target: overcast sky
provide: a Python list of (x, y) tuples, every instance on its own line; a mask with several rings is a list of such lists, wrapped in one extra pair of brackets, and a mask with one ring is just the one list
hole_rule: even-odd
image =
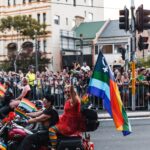
[[(104, 14), (104, 18), (105, 20), (109, 19), (109, 18), (113, 20), (114, 19), (118, 19), (119, 17), (119, 10), (124, 8), (125, 5), (129, 10), (131, 7), (131, 0), (103, 0), (104, 2), (105, 11)], [(143, 8), (145, 9), (149, 9), (150, 11), (150, 0), (134, 0), (135, 8), (136, 11), (137, 7), (141, 5), (142, 4), (143, 4)]]

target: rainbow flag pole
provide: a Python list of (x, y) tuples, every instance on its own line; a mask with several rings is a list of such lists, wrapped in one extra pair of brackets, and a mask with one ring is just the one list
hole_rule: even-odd
[(123, 133), (123, 135), (127, 135), (131, 133), (131, 126), (129, 122), (128, 117), (125, 110), (120, 96), (120, 91), (119, 93), (118, 87), (112, 72), (105, 59), (101, 51), (100, 51), (95, 67), (91, 78), (89, 84), (88, 89), (88, 93), (101, 98), (103, 99), (104, 108), (105, 108), (113, 119), (117, 130), (122, 131)]

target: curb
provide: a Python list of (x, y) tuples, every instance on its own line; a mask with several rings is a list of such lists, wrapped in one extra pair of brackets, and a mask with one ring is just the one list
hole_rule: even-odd
[[(127, 111), (128, 118), (137, 118), (148, 117), (146, 118), (150, 117), (150, 112), (130, 112), (128, 113)], [(111, 119), (110, 115), (107, 113), (101, 113), (103, 114), (98, 113), (98, 118), (101, 119)]]

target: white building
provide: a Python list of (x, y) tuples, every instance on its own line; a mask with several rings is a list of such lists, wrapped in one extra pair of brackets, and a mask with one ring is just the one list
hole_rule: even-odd
[[(38, 39), (38, 43), (40, 48), (40, 51), (45, 51), (48, 53), (52, 53), (47, 56), (49, 57), (53, 60), (50, 66), (51, 68), (52, 69), (56, 71), (60, 69), (61, 60), (60, 57), (60, 31), (61, 29), (70, 30), (76, 25), (77, 25), (76, 17), (74, 16), (79, 16), (84, 17), (86, 22), (88, 21), (92, 21), (103, 20), (104, 18), (103, 9), (104, 11), (103, 5), (103, 1), (97, 0), (0, 0), (0, 18), (7, 17), (5, 16), (26, 15), (30, 15), (34, 18), (38, 19), (41, 23), (46, 22), (47, 26), (47, 30), (50, 32), (45, 36), (47, 37), (42, 37)], [(7, 57), (7, 47), (9, 43), (16, 43), (19, 51), (19, 48), (20, 50), (22, 44), (26, 41), (30, 41), (34, 43), (35, 45), (35, 42), (29, 39), (25, 39), (23, 42), (23, 38), (13, 31), (10, 32), (0, 33), (0, 44), (1, 52), (0, 50), (1, 61), (5, 57)]]

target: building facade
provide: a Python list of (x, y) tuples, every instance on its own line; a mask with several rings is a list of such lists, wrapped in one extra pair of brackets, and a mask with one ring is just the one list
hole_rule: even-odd
[[(70, 30), (74, 28), (74, 27), (78, 25), (78, 19), (76, 16), (83, 17), (85, 22), (102, 20), (104, 19), (103, 6), (103, 1), (95, 0), (0, 0), (0, 18), (6, 17), (9, 16), (24, 15), (28, 15), (36, 19), (41, 23), (46, 23), (47, 27), (48, 34), (42, 37), (42, 36), (36, 40), (38, 47), (41, 52), (45, 51), (50, 59), (51, 59), (51, 63), (49, 65), (52, 70), (56, 71), (60, 70), (61, 62), (61, 53), (60, 49), (61, 45), (60, 38), (60, 30)], [(35, 45), (35, 41), (30, 39), (25, 39), (17, 33), (12, 30), (12, 31), (7, 32), (3, 33), (0, 33), (0, 49), (1, 47), (0, 55), (0, 59), (2, 60), (7, 57), (8, 45), (11, 43), (15, 43), (18, 51), (22, 48), (22, 45), (26, 42), (30, 42), (34, 44), (32, 45)]]

